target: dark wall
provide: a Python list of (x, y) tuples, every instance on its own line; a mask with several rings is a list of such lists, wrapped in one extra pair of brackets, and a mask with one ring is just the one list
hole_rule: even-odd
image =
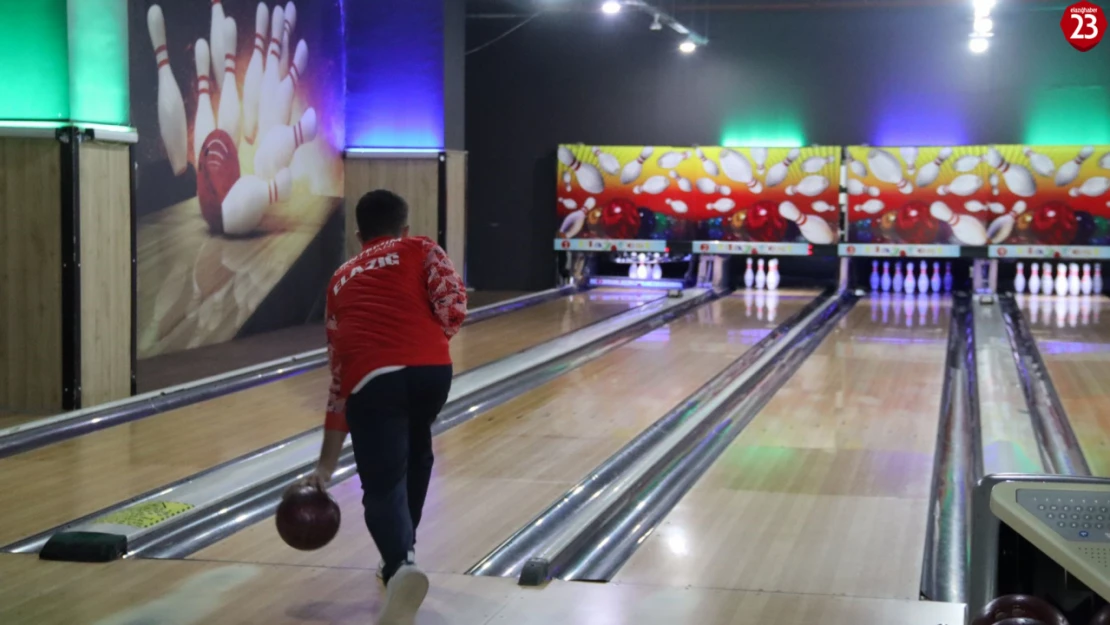
[[(1014, 8), (995, 16), (995, 36), (989, 53), (976, 56), (967, 49), (972, 9), (969, 1), (945, 8), (887, 9), (759, 13), (718, 11), (708, 16), (711, 44), (691, 55), (678, 54), (676, 33), (649, 31), (647, 18), (627, 10), (615, 19), (595, 13), (545, 14), (495, 45), (467, 56), (466, 143), (469, 153), (469, 279), (479, 289), (539, 289), (554, 284), (555, 172), (554, 148), (560, 143), (655, 145), (716, 145), (732, 140), (754, 145), (791, 140), (812, 144), (883, 144), (1066, 143), (1108, 139), (1084, 136), (1086, 124), (1062, 122), (1101, 115), (1093, 127), (1106, 134), (1110, 107), (1105, 85), (1110, 81), (1110, 47), (1105, 43), (1085, 55), (1070, 48), (1058, 27), (1064, 7)], [(513, 25), (503, 20), (469, 19), (468, 48), (475, 48)], [(1061, 118), (1061, 134), (1050, 133), (1054, 118)], [(705, 25), (706, 14), (692, 18), (691, 24)]]

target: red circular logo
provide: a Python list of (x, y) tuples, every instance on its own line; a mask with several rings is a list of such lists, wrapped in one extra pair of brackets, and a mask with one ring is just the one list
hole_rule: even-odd
[(709, 247), (707, 244), (703, 244), (699, 247), (701, 247), (701, 251), (708, 251)]
[(997, 251), (998, 256), (1000, 257), (1004, 257), (1008, 255), (1006, 248), (1002, 247), (999, 247)]
[(564, 249), (568, 249), (570, 246), (570, 242), (565, 240), (561, 243), (562, 248)]
[(1068, 43), (1081, 52), (1089, 51), (1098, 45), (1102, 38), (1107, 27), (1107, 21), (1105, 13), (1102, 8), (1086, 0), (1082, 0), (1066, 8), (1061, 21), (1061, 28)]

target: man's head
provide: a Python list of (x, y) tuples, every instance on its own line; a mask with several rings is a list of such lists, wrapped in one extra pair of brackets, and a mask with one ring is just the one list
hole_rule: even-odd
[(408, 235), (408, 205), (401, 197), (387, 190), (376, 190), (365, 194), (359, 201), (356, 208), (356, 219), (359, 239), (364, 242), (383, 237), (402, 237)]

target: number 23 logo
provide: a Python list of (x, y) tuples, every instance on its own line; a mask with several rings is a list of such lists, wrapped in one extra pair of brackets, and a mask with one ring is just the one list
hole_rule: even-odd
[(1087, 1), (1083, 0), (1066, 8), (1061, 20), (1061, 28), (1068, 43), (1081, 52), (1089, 51), (1099, 44), (1107, 27), (1107, 20), (1102, 8)]

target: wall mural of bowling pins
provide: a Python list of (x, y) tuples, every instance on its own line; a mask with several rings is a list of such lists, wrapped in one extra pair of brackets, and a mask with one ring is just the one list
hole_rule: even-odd
[(342, 203), (343, 199), (344, 93), (342, 0), (217, 0), (185, 3), (162, 0), (131, 0), (131, 112), (140, 137), (137, 149), (139, 356), (144, 357), (225, 341), (241, 336), (309, 321), (320, 315), (316, 294), (321, 295), (343, 249)]
[(837, 147), (788, 148), (676, 146), (606, 146), (564, 145), (557, 148), (558, 166), (558, 238), (713, 240), (833, 244), (839, 241), (838, 192), (841, 148)]
[(847, 160), (848, 240), (857, 243), (988, 245), (1110, 245), (1110, 146), (1045, 146), (997, 145), (989, 146), (917, 147), (849, 147)]

